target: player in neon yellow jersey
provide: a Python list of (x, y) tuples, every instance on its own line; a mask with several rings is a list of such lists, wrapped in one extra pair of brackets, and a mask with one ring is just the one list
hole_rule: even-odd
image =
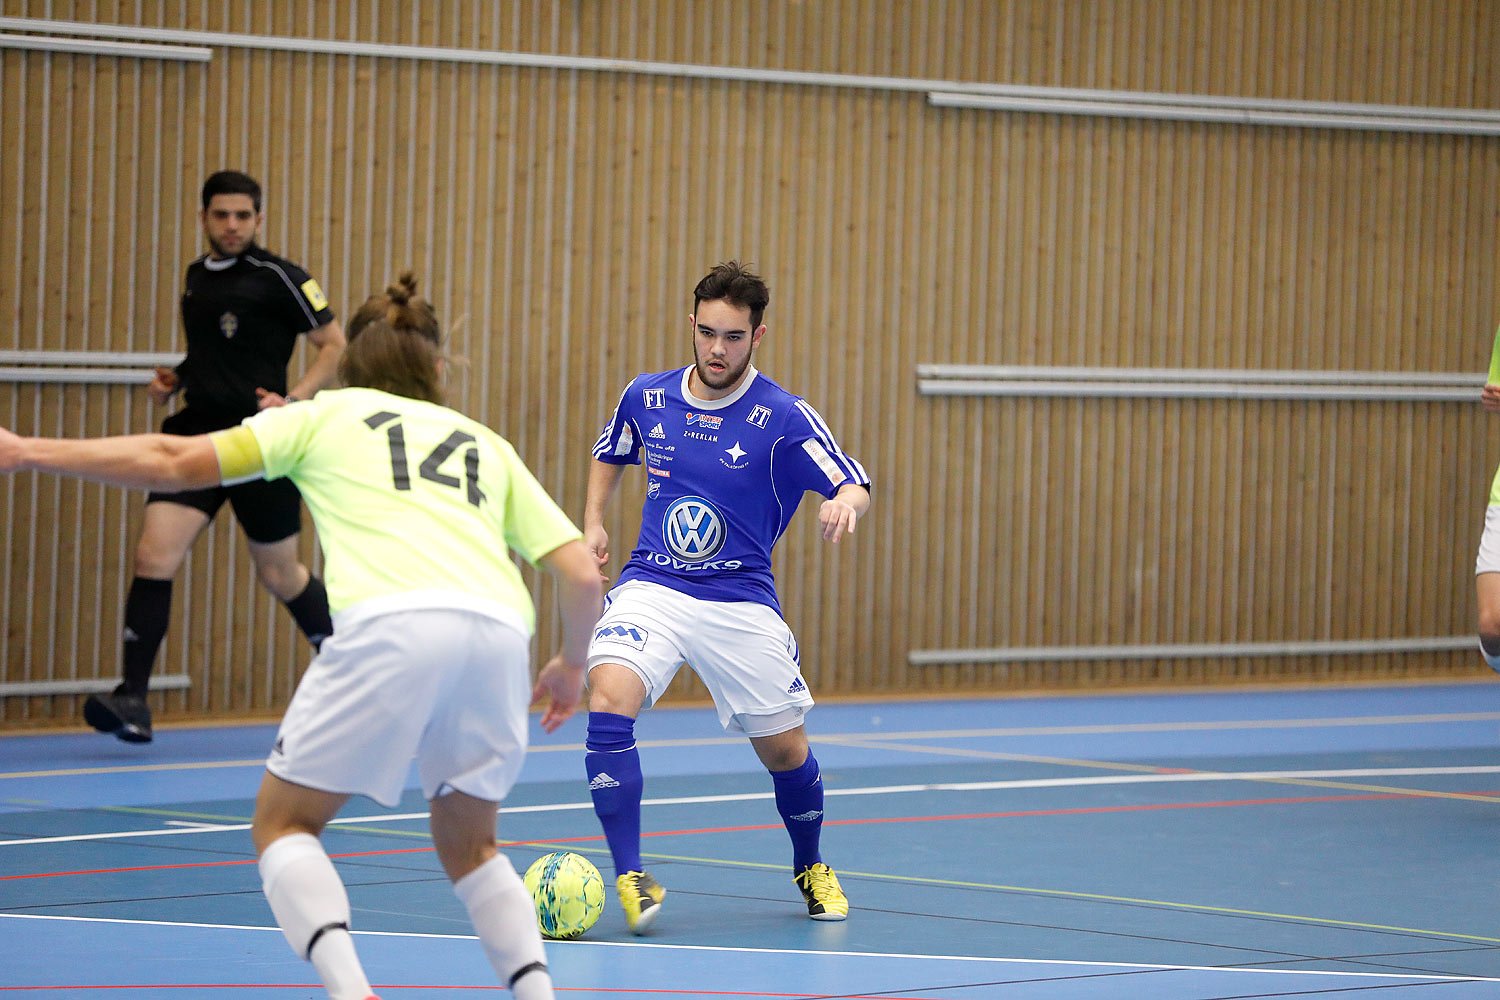
[[(1482, 653), (1491, 667), (1500, 672), (1500, 470), (1497, 470), (1490, 492), (1483, 531), (1476, 560), (1476, 584), (1479, 620), (1479, 638)], [(1497, 329), (1486, 384), (1481, 394), (1481, 404), (1489, 412), (1500, 412), (1500, 329)]]
[[(443, 362), (436, 314), (408, 276), (365, 303), (351, 321), (339, 372), (346, 387), (254, 415), (237, 427), (193, 437), (150, 435), (71, 441), (19, 437), (0, 428), (0, 473), (33, 469), (129, 487), (186, 489), (265, 478), (289, 477), (302, 492), (326, 554), (326, 583), (336, 628), (309, 667), (283, 719), (256, 802), (252, 829), (263, 885), (276, 920), (296, 952), (313, 963), (333, 1000), (367, 1000), (372, 994), (349, 935), (350, 905), (343, 885), (318, 838), (325, 825), (354, 793), (396, 806), (413, 755), (430, 808), (435, 852), (467, 909), (488, 958), (517, 1000), (552, 1000), (554, 994), (532, 902), (513, 866), (495, 847), (497, 808), (520, 772), (527, 741), (527, 703), (548, 702), (541, 724), (549, 733), (572, 715), (582, 694), (587, 647), (602, 604), (601, 578), (577, 528), (553, 502), (502, 437), (441, 404)], [(507, 546), (554, 574), (559, 585), (564, 644), (531, 686), (528, 660), (535, 610)]]

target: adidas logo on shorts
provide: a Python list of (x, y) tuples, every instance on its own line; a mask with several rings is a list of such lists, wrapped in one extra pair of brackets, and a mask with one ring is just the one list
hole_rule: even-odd
[(590, 790), (594, 790), (621, 786), (620, 782), (614, 779), (605, 772), (599, 772), (590, 782)]
[(805, 692), (807, 689), (803, 680), (799, 675), (787, 689), (787, 694), (795, 694)]

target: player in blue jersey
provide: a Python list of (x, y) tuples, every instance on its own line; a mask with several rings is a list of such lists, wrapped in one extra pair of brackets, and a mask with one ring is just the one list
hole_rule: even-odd
[(583, 536), (602, 569), (609, 556), (603, 513), (628, 464), (646, 464), (646, 498), (638, 543), (607, 599), (588, 654), (590, 692), (586, 764), (593, 800), (613, 856), (618, 891), (630, 930), (642, 934), (659, 915), (665, 891), (640, 863), (640, 819), (643, 779), (633, 729), (640, 711), (661, 696), (684, 661), (704, 680), (726, 731), (745, 733), (773, 780), (777, 806), (792, 840), (794, 877), (814, 920), (844, 920), (849, 907), (835, 874), (819, 855), (824, 793), (818, 764), (809, 748), (802, 716), (814, 704), (800, 670), (797, 642), (781, 616), (769, 556), (807, 490), (824, 496), (818, 516), (825, 540), (836, 543), (870, 506), (869, 477), (840, 447), (816, 410), (754, 369), (752, 355), (767, 331), (761, 320), (770, 297), (764, 281), (735, 261), (716, 266), (695, 288), (692, 326), (694, 365), (637, 377), (628, 385), (593, 450)]

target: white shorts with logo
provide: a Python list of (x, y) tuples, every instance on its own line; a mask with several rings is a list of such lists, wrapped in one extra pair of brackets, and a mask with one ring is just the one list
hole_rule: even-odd
[(334, 634), (326, 640), (298, 686), (284, 718), (266, 769), (289, 782), (330, 792), (365, 795), (389, 807), (398, 804), (412, 759), (416, 757), (423, 795), (430, 799), (454, 789), (481, 799), (500, 802), (519, 776), (528, 742), (527, 714), (531, 693), (529, 639), (520, 620), (509, 622), (477, 610), (447, 607), (420, 607), (409, 610), (353, 609), (336, 617)]
[(743, 732), (751, 736), (768, 736), (795, 728), (814, 702), (801, 675), (797, 642), (783, 619), (769, 606), (753, 602), (704, 601), (651, 582), (631, 581), (613, 588), (589, 646), (588, 667), (614, 662), (633, 670), (646, 686), (648, 707), (657, 701), (684, 662), (700, 677), (714, 699), (720, 723), (728, 731)]
[(1500, 505), (1488, 505), (1486, 511), (1484, 528), (1478, 549), (1475, 571), (1476, 575), (1482, 573), (1500, 573)]

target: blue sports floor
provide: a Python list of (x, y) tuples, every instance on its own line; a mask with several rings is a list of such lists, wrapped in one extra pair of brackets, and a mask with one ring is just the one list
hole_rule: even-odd
[[(1459, 685), (820, 705), (808, 719), (828, 790), (823, 856), (837, 869), (854, 908), (847, 923), (810, 922), (789, 873), (789, 847), (764, 773), (743, 739), (725, 737), (708, 709), (657, 709), (641, 719), (647, 863), (669, 890), (662, 916), (644, 939), (626, 933), (581, 768), (582, 716), (536, 744), (498, 830), (518, 869), (559, 846), (593, 857), (611, 888), (603, 919), (581, 940), (546, 946), (560, 997), (875, 997), (920, 1000), (1337, 997), (1463, 1000), (1500, 997), (1500, 683)], [(310, 967), (292, 955), (261, 896), (246, 825), (272, 726), (158, 729), (156, 743), (140, 748), (87, 732), (0, 737), (0, 997), (323, 998)], [(397, 811), (354, 800), (324, 839), (351, 891), (357, 944), (384, 1000), (503, 995), (429, 847), (423, 802), (412, 792)]]

